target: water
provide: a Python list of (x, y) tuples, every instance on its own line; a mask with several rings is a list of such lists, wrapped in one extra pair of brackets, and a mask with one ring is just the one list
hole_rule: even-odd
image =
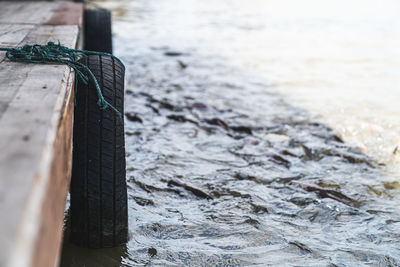
[(400, 215), (399, 200), (400, 184), (399, 153), (392, 153), (400, 143), (399, 101), (400, 33), (400, 21), (397, 17), (400, 3), (396, 1), (287, 1), (233, 0), (227, 1), (163, 0), (129, 1), (96, 2), (114, 11), (115, 54), (121, 57), (128, 67), (126, 93), (126, 142), (130, 240), (126, 246), (114, 249), (88, 250), (77, 248), (65, 239), (61, 266), (286, 266), (400, 266)]

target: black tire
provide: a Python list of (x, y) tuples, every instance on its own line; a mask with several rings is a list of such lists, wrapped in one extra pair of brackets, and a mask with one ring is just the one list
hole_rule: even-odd
[[(124, 123), (112, 109), (101, 110), (97, 104), (98, 97), (93, 81), (87, 85), (79, 81), (76, 96), (76, 104), (74, 114), (73, 153), (73, 161), (71, 187), (70, 193), (71, 197), (71, 241), (81, 246), (94, 248), (113, 247), (127, 242), (128, 224), (125, 150), (124, 135)], [(124, 69), (120, 62), (108, 56), (100, 56), (95, 55), (80, 60), (88, 66), (99, 82), (104, 98), (118, 110), (123, 116), (124, 112), (123, 106), (124, 98)]]
[(84, 49), (87, 50), (100, 52), (104, 52), (112, 54), (112, 40), (111, 17), (111, 13), (109, 10), (101, 8), (97, 8), (95, 9), (86, 9), (84, 12)]

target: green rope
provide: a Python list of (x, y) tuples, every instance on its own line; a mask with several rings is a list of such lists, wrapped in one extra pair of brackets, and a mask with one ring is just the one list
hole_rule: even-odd
[[(100, 55), (109, 56), (119, 61), (125, 70), (124, 65), (119, 58), (107, 53), (83, 50), (69, 48), (53, 42), (48, 42), (47, 45), (25, 45), (21, 47), (13, 48), (0, 48), (0, 51), (6, 51), (6, 57), (11, 61), (18, 62), (42, 64), (51, 62), (65, 64), (74, 69), (76, 77), (76, 81), (81, 80), (86, 86), (91, 78), (96, 88), (98, 96), (97, 104), (102, 110), (109, 108), (115, 111), (118, 116), (122, 118), (121, 114), (117, 109), (104, 99), (100, 86), (96, 78), (90, 69), (85, 65), (77, 61), (78, 60), (89, 55)], [(78, 88), (76, 83), (75, 90)]]

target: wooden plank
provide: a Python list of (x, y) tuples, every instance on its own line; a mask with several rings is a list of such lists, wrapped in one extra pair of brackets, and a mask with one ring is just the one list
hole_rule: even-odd
[[(35, 40), (23, 40), (31, 30), (35, 29), (35, 25), (39, 24), (56, 25), (81, 25), (82, 22), (83, 4), (62, 1), (57, 3), (43, 2), (12, 2), (8, 1), (4, 2), (0, 2), (0, 47), (16, 47), (27, 43), (31, 44), (36, 43)], [(37, 34), (31, 34), (28, 36), (35, 36), (36, 40), (43, 41), (43, 37)], [(4, 60), (5, 52), (0, 52), (0, 63)], [(51, 32), (42, 31), (41, 35), (51, 35)], [(42, 10), (38, 15), (36, 10)], [(55, 38), (52, 38), (56, 41), (59, 41)]]
[[(0, 128), (0, 148), (4, 152), (0, 158), (0, 212), (8, 217), (0, 222), (0, 266), (54, 266), (60, 249), (65, 201), (69, 186), (72, 156), (73, 74), (68, 67), (59, 65), (41, 65), (12, 63), (4, 59), (4, 52), (0, 52)], [(45, 44), (50, 40), (71, 47), (76, 47), (83, 9), (81, 4), (74, 4), (43, 2), (21, 2), (9, 1), (0, 3), (0, 47), (14, 47), (26, 44)], [(77, 26), (39, 26), (44, 23), (56, 25), (69, 24)]]
[[(52, 161), (43, 172), (43, 184), (47, 182), (43, 190), (40, 184), (36, 184), (35, 191), (44, 192), (43, 196), (52, 201), (42, 201), (41, 206), (37, 207), (40, 212), (38, 225), (41, 225), (40, 234), (34, 243), (33, 262), (33, 266), (53, 266), (57, 259), (61, 249), (63, 230), (64, 214), (66, 199), (69, 189), (72, 166), (72, 147), (73, 125), (74, 97), (74, 92), (73, 88), (74, 80), (71, 74), (65, 89), (62, 90), (65, 95), (61, 94), (58, 100), (60, 102), (56, 106), (56, 111), (53, 120), (53, 128), (56, 129), (52, 138), (48, 138), (48, 144), (52, 144), (52, 147), (49, 146), (45, 152)], [(20, 254), (17, 252), (15, 257), (19, 258)]]
[[(6, 24), (0, 24), (0, 47), (11, 47), (13, 48), (18, 46), (22, 43), (24, 39), (28, 34), (35, 26), (34, 25), (30, 25)], [(5, 54), (5, 52), (1, 51), (0, 54), (0, 63), (4, 60)]]
[(47, 2), (43, 1), (39, 2), (32, 2), (4, 1), (0, 1), (0, 23), (11, 24), (42, 24), (49, 20), (53, 16), (54, 12), (59, 8), (60, 2)]
[(68, 2), (62, 2), (59, 6), (55, 11), (52, 16), (49, 20), (45, 22), (45, 24), (50, 25), (80, 25), (81, 23), (82, 16), (83, 10), (83, 5), (78, 3)]
[[(54, 251), (59, 251), (62, 228), (62, 219), (66, 194), (68, 189), (71, 158), (72, 111), (71, 96), (73, 82), (73, 75), (68, 67), (60, 65), (47, 65), (25, 64), (16, 63), (5, 60), (0, 65), (1, 90), (7, 88), (4, 93), (9, 100), (0, 120), (0, 169), (0, 212), (7, 215), (6, 219), (0, 221), (0, 266), (48, 266), (49, 261), (54, 261)], [(51, 40), (60, 42), (69, 47), (75, 47), (79, 31), (78, 26), (50, 26), (36, 25), (23, 39), (22, 43), (30, 42), (35, 43), (46, 43)], [(48, 196), (54, 197), (45, 201)], [(50, 222), (51, 226), (45, 227)]]
[(20, 44), (27, 34), (35, 27), (34, 25), (24, 24), (0, 24), (0, 47), (14, 47)]
[[(0, 37), (0, 47), (12, 47), (21, 46), (24, 44), (45, 44), (49, 41), (60, 42), (64, 45), (75, 43), (77, 36), (71, 35), (71, 26), (50, 26), (45, 25), (41, 26), (35, 26), (29, 27), (17, 25), (10, 26), (11, 31), (18, 37), (14, 41), (10, 41), (10, 39), (5, 37)], [(0, 119), (8, 104), (13, 98), (17, 92), (27, 72), (29, 72), (32, 67), (32, 65), (21, 64), (17, 70), (15, 63), (9, 64), (1, 64), (4, 59), (5, 52), (0, 52), (0, 80), (3, 84), (7, 84), (0, 92)], [(8, 74), (12, 72), (14, 76)], [(2, 28), (0, 23), (0, 32)]]

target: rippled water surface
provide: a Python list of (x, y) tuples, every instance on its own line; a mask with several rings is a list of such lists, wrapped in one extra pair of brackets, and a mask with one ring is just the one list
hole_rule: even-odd
[(129, 242), (126, 246), (113, 249), (89, 250), (78, 248), (68, 243), (68, 225), (60, 266), (369, 266), (400, 266), (400, 214), (399, 153), (394, 152), (400, 141), (398, 135), (400, 127), (399, 114), (400, 21), (397, 17), (400, 4), (396, 1), (349, 1), (187, 0), (126, 0), (96, 2), (114, 11), (115, 54), (123, 60), (127, 67), (125, 109), (128, 195), (129, 199)]

